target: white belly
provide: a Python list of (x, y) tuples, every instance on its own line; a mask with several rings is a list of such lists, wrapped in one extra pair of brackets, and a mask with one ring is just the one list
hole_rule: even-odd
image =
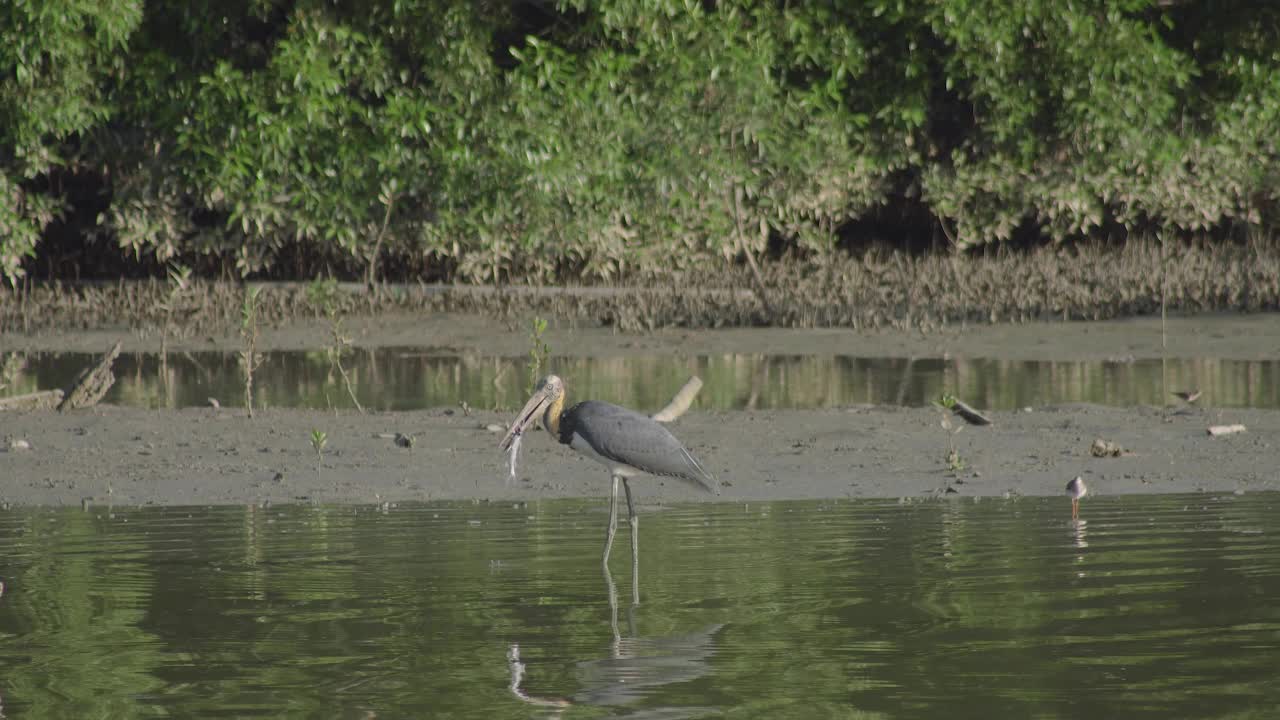
[(622, 477), (633, 477), (644, 473), (635, 467), (615, 461), (598, 454), (590, 444), (578, 434), (574, 433), (569, 444), (575, 451), (608, 467), (611, 474)]

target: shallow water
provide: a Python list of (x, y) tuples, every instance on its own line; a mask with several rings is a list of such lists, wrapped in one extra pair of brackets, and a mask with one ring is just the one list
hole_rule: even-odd
[[(1198, 388), (1204, 393), (1200, 402), (1215, 407), (1280, 408), (1280, 361), (1239, 361), (1212, 359), (1064, 362), (924, 358), (915, 360), (824, 355), (725, 354), (706, 356), (641, 355), (603, 358), (552, 357), (550, 367), (570, 380), (573, 397), (611, 401), (650, 412), (661, 408), (692, 374), (706, 383), (694, 406), (703, 409), (821, 408), (862, 404), (922, 406), (948, 391), (983, 409), (1004, 409), (1082, 402), (1118, 406), (1177, 404), (1170, 392)], [(463, 356), (422, 349), (391, 348), (349, 353), (342, 362), (357, 398), (367, 409), (404, 410), (456, 405), (462, 401), (483, 409), (519, 407), (527, 397), (529, 374), (525, 359)], [(243, 405), (243, 378), (235, 353), (171, 353), (162, 369), (157, 354), (123, 354), (115, 365), (116, 382), (105, 402), (146, 407), (205, 406), (211, 397), (228, 406)], [(266, 353), (255, 375), (256, 399), (272, 407), (352, 407), (344, 382), (323, 351)], [(95, 362), (92, 355), (77, 353), (10, 353), (4, 395), (68, 386), (81, 369)]]
[(1273, 494), (1087, 497), (1081, 524), (1072, 525), (1066, 498), (972, 501), (728, 504), (641, 508), (640, 604), (634, 607), (625, 522), (613, 555), (617, 623), (599, 564), (604, 501), (506, 505), (467, 503), (378, 508), (278, 507), (29, 509), (0, 511), (0, 556), (7, 588), (0, 602), (0, 686), (5, 712), (14, 717), (601, 717), (1216, 717), (1275, 718), (1280, 699), (1274, 673), (1280, 650), (1280, 498)]

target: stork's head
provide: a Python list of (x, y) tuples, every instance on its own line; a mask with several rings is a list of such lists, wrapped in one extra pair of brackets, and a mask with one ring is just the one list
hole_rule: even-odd
[(543, 378), (537, 386), (534, 393), (513, 422), (500, 444), (504, 451), (509, 449), (515, 437), (523, 432), (541, 417), (544, 428), (553, 433), (558, 432), (559, 414), (563, 407), (564, 393), (564, 383), (558, 376), (551, 374)]

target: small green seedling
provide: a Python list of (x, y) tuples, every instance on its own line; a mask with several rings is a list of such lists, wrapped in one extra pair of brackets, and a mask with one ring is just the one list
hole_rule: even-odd
[(965, 427), (954, 423), (952, 419), (956, 401), (955, 396), (949, 393), (943, 393), (933, 404), (940, 409), (942, 414), (940, 425), (947, 434), (948, 448), (945, 458), (947, 469), (954, 475), (966, 469), (966, 464), (956, 448), (955, 443), (955, 438)]
[(321, 430), (313, 429), (310, 435), (310, 442), (316, 454), (316, 463), (317, 477), (321, 477), (321, 465), (324, 448), (327, 444), (327, 434)]

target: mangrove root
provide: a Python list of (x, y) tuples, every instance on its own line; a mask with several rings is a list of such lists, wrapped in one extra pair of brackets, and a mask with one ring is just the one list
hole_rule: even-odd
[(0, 398), (0, 411), (17, 411), (52, 410), (60, 404), (65, 396), (62, 389), (54, 389), (5, 398)]

